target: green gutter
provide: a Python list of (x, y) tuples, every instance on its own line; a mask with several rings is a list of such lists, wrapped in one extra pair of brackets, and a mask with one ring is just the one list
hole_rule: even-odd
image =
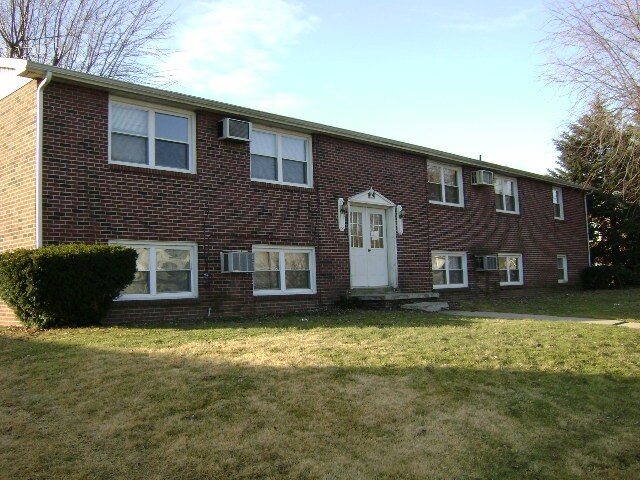
[[(22, 61), (23, 70), (16, 73), (21, 76), (36, 79), (43, 79), (49, 70), (56, 81), (85, 85), (109, 91), (110, 93), (138, 98), (143, 97), (150, 101), (190, 107), (202, 110), (208, 110), (250, 121), (254, 123), (292, 129), (306, 133), (315, 133), (386, 148), (427, 157), (434, 160), (444, 161), (459, 165), (468, 166), (514, 176), (534, 179), (548, 183), (589, 191), (589, 188), (579, 184), (521, 170), (474, 159), (416, 145), (344, 129), (233, 105), (184, 94), (107, 78), (29, 61)], [(14, 66), (20, 62), (12, 61)]]

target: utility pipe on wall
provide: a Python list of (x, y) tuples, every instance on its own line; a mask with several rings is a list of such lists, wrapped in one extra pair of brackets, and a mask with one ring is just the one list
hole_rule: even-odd
[(43, 89), (52, 80), (52, 71), (47, 71), (45, 77), (40, 82), (37, 88), (36, 140), (36, 144), (35, 148), (36, 154), (35, 180), (36, 186), (36, 222), (35, 226), (36, 248), (43, 247), (42, 222), (43, 199), (42, 192), (42, 160), (43, 138)]

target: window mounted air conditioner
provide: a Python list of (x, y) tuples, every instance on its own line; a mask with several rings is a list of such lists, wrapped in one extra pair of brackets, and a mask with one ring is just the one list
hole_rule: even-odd
[(218, 122), (218, 138), (222, 140), (230, 140), (248, 142), (250, 141), (251, 131), (251, 122), (230, 118), (225, 118)]
[(494, 271), (498, 270), (498, 255), (487, 255), (483, 256), (475, 256), (476, 266), (476, 270), (481, 271)]
[(255, 256), (253, 252), (245, 251), (223, 251), (221, 254), (221, 269), (222, 273), (239, 273), (246, 272), (250, 273), (255, 271)]
[(493, 172), (485, 170), (478, 170), (473, 172), (472, 171), (471, 180), (472, 185), (493, 185), (494, 181), (494, 177)]

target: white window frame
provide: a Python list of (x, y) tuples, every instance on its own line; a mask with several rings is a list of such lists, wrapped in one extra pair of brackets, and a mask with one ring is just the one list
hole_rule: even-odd
[[(149, 262), (150, 294), (122, 294), (116, 299), (121, 301), (132, 300), (152, 300), (173, 299), (198, 298), (198, 257), (197, 244), (190, 242), (164, 242), (148, 241), (126, 240), (114, 240), (109, 242), (110, 245), (118, 245), (133, 248), (150, 248)], [(155, 248), (173, 248), (189, 250), (191, 257), (191, 292), (167, 293), (155, 293), (156, 277), (156, 263)]]
[[(283, 185), (297, 186), (303, 188), (313, 188), (313, 171), (312, 148), (312, 139), (310, 135), (267, 127), (253, 125), (251, 130), (276, 135), (276, 156), (277, 172), (278, 180), (272, 180), (257, 178), (253, 178), (252, 171), (250, 174), (251, 181)], [(283, 162), (282, 153), (282, 136), (301, 139), (305, 140), (306, 147), (307, 167), (307, 184), (287, 182), (282, 180), (283, 176), (283, 170), (282, 166)], [(251, 167), (251, 157), (250, 159), (250, 169)], [(250, 151), (250, 157), (252, 155)]]
[[(466, 252), (444, 251), (432, 251), (432, 284), (434, 289), (461, 288), (468, 288), (468, 275), (467, 254)], [(436, 285), (433, 281), (433, 256), (445, 256), (446, 258), (445, 268), (447, 272), (447, 282), (450, 278), (449, 273), (449, 257), (451, 256), (462, 257), (463, 277), (463, 284), (453, 284), (449, 283), (441, 285)]]
[[(519, 271), (519, 281), (515, 282), (511, 281), (504, 282), (500, 281), (500, 286), (509, 286), (524, 285), (524, 271), (523, 258), (522, 254), (512, 253), (498, 253), (498, 258), (510, 258), (514, 257), (518, 259)], [(500, 272), (499, 263), (498, 264), (498, 273)]]
[[(463, 174), (462, 167), (446, 164), (434, 162), (427, 162), (427, 186), (429, 185), (428, 170), (429, 167), (438, 167), (440, 170), (440, 184), (443, 201), (433, 200), (429, 199), (429, 203), (434, 204), (458, 207), (464, 207)], [(458, 203), (447, 202), (446, 200), (444, 180), (444, 175), (443, 168), (448, 168), (456, 171), (456, 173), (458, 184)]]
[[(196, 127), (196, 117), (194, 112), (150, 103), (131, 100), (113, 96), (109, 98), (108, 143), (108, 158), (110, 164), (124, 165), (155, 170), (189, 173), (196, 173), (196, 137), (195, 133)], [(114, 105), (120, 105), (124, 107), (131, 107), (146, 110), (148, 115), (147, 125), (148, 131), (147, 140), (147, 153), (150, 164), (144, 164), (112, 160), (111, 154), (112, 138), (112, 121), (113, 117), (112, 110)], [(160, 166), (155, 166), (155, 113), (159, 113), (169, 115), (183, 117), (188, 120), (188, 146), (189, 168), (185, 169)]]
[[(562, 260), (563, 264), (564, 275), (563, 279), (558, 279), (558, 283), (568, 283), (568, 264), (567, 255), (557, 255), (557, 260)], [(556, 269), (557, 267), (557, 261), (556, 263)]]
[[(496, 207), (497, 212), (512, 214), (519, 214), (519, 191), (518, 186), (517, 179), (513, 177), (509, 177), (498, 175), (494, 175), (494, 203), (495, 201), (495, 195), (498, 195), (495, 191), (495, 185), (498, 181), (503, 182), (502, 188), (504, 193), (504, 182), (508, 181), (512, 181), (513, 183), (515, 207), (514, 211), (503, 209), (499, 209)], [(503, 203), (506, 207), (506, 203), (504, 200), (505, 196), (503, 192), (502, 196), (503, 198)]]
[[(558, 187), (552, 187), (552, 199), (554, 207), (554, 219), (560, 220), (564, 220), (564, 206), (563, 193), (562, 188)], [(559, 205), (560, 215), (556, 217), (555, 208), (555, 204)], [(556, 198), (558, 199), (558, 203), (556, 203)]]
[[(316, 288), (316, 272), (315, 247), (284, 246), (262, 245), (254, 245), (251, 252), (277, 252), (279, 255), (279, 260), (280, 268), (279, 272), (280, 278), (280, 290), (256, 290), (254, 285), (253, 294), (255, 296), (302, 295), (317, 293)], [(286, 289), (285, 268), (285, 253), (307, 253), (309, 257), (310, 285), (310, 289)]]

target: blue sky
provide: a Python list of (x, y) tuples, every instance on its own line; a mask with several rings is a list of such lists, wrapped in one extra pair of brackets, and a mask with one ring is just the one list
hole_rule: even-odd
[(176, 82), (169, 89), (222, 101), (399, 140), (475, 158), (541, 173), (554, 166), (557, 155), (552, 143), (572, 118), (569, 98), (542, 80), (544, 59), (540, 45), (548, 17), (542, 1), (435, 1), (236, 0), (214, 1), (169, 1), (166, 8), (175, 8), (172, 47), (179, 49), (160, 68)]

